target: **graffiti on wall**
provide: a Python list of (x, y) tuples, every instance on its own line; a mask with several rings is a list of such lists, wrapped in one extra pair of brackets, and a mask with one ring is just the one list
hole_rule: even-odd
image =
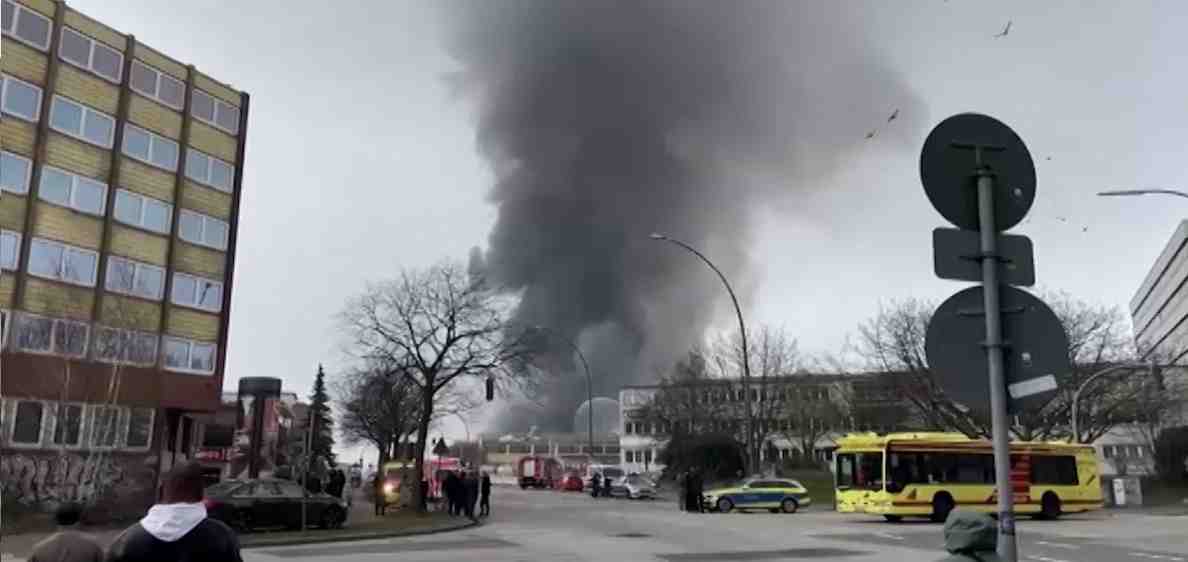
[(115, 487), (125, 482), (126, 476), (124, 468), (108, 454), (96, 453), (25, 454), (6, 451), (0, 458), (0, 482), (4, 498), (28, 505), (51, 505), (66, 501), (85, 503), (91, 503), (111, 492)]

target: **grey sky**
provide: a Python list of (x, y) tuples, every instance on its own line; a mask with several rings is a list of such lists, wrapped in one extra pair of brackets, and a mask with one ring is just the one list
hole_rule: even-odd
[[(852, 109), (872, 114), (871, 128), (914, 122), (925, 126), (856, 143), (842, 171), (822, 184), (759, 210), (752, 258), (760, 267), (745, 292), (752, 320), (785, 325), (807, 351), (835, 351), (882, 299), (911, 296), (941, 299), (963, 286), (933, 278), (929, 232), (944, 221), (929, 205), (918, 183), (918, 150), (929, 128), (949, 114), (966, 111), (989, 113), (1012, 126), (1029, 146), (1038, 165), (1039, 193), (1029, 221), (1014, 230), (1034, 238), (1039, 283), (1091, 301), (1124, 306), (1187, 208), (1182, 200), (1162, 198), (1100, 199), (1096, 190), (1130, 186), (1188, 186), (1188, 170), (1182, 163), (1188, 120), (1183, 108), (1188, 52), (1180, 35), (1188, 6), (1173, 2), (1014, 2), (935, 1), (850, 3), (874, 46), (922, 100), (926, 115), (884, 124), (894, 106)], [(71, 5), (253, 95), (226, 385), (233, 389), (239, 376), (281, 376), (290, 390), (306, 393), (319, 360), (333, 373), (342, 366), (333, 317), (345, 298), (371, 280), (448, 256), (464, 260), (471, 245), (484, 244), (496, 213), (486, 200), (492, 177), (475, 151), (473, 106), (453, 93), (444, 77), (456, 66), (445, 53), (429, 2), (167, 2), (144, 0), (77, 0)], [(1008, 37), (991, 37), (1013, 20)], [(827, 59), (829, 44), (814, 46)]]

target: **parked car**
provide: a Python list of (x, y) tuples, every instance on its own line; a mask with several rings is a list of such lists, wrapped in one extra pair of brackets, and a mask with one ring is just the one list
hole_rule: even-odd
[(638, 474), (633, 474), (623, 477), (614, 482), (612, 486), (611, 493), (612, 497), (624, 497), (630, 499), (654, 499), (656, 496), (655, 484), (646, 478)]
[(580, 475), (576, 472), (571, 471), (565, 474), (558, 482), (557, 488), (562, 491), (575, 491), (579, 492), (583, 491), (584, 484)]
[(307, 524), (317, 525), (327, 529), (340, 527), (347, 518), (347, 505), (343, 500), (324, 493), (310, 493), (302, 488), (298, 483), (286, 480), (258, 479), (220, 482), (207, 488), (203, 500), (209, 515), (243, 532), (266, 527), (301, 528), (303, 499), (305, 499)]
[(808, 506), (811, 502), (807, 489), (797, 481), (774, 478), (754, 478), (742, 481), (739, 485), (710, 490), (703, 493), (703, 504), (708, 510), (726, 513), (735, 510), (765, 509), (773, 512), (794, 513), (801, 507)]

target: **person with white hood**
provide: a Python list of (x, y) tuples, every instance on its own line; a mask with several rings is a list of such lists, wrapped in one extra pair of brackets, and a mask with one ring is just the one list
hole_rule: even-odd
[(125, 530), (108, 548), (107, 562), (242, 562), (237, 534), (222, 522), (208, 517), (203, 503), (204, 483), (201, 466), (196, 462), (190, 462), (174, 468), (164, 477), (162, 500), (153, 506), (142, 520)]

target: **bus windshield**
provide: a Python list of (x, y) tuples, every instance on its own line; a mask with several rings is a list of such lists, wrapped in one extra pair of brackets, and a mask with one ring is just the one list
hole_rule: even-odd
[(876, 490), (883, 489), (883, 454), (879, 452), (866, 452), (864, 453), (845, 453), (837, 455), (837, 489), (842, 490), (854, 488)]

